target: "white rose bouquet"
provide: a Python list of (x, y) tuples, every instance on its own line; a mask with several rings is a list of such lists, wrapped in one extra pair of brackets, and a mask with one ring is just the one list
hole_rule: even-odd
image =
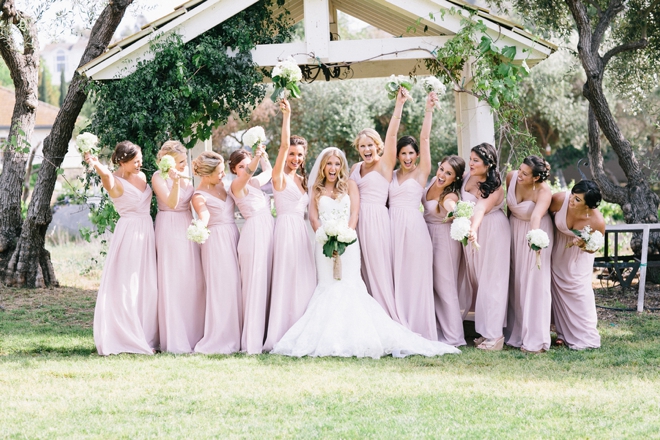
[(164, 155), (160, 160), (158, 164), (158, 168), (160, 173), (161, 178), (165, 180), (168, 176), (169, 170), (175, 166), (175, 158), (170, 155)]
[[(467, 201), (459, 201), (453, 211), (449, 212), (447, 216), (443, 221), (453, 219), (450, 231), (450, 237), (455, 240), (459, 241), (466, 247), (468, 243), (468, 238), (471, 227), (471, 222), (470, 218), (472, 217), (474, 211), (475, 203)], [(478, 251), (480, 247), (479, 244), (475, 241), (472, 246)]]
[(338, 222), (333, 220), (323, 222), (325, 223), (316, 230), (316, 238), (317, 242), (323, 245), (323, 253), (327, 258), (332, 258), (334, 262), (333, 273), (335, 279), (340, 280), (342, 271), (340, 256), (345, 252), (346, 247), (356, 242), (357, 238), (357, 232), (353, 229), (349, 228), (347, 224)]
[[(601, 249), (604, 245), (604, 238), (603, 234), (599, 231), (593, 231), (590, 226), (586, 225), (582, 230), (578, 230), (572, 229), (571, 231), (577, 236), (585, 242), (584, 250), (588, 252), (595, 252)], [(572, 247), (574, 243), (569, 243), (568, 247)]]
[(408, 77), (401, 75), (391, 75), (386, 83), (385, 88), (388, 93), (388, 97), (390, 100), (395, 99), (398, 93), (399, 88), (403, 87), (409, 91), (413, 88), (413, 84)]
[(97, 144), (98, 146), (98, 137), (92, 133), (86, 132), (85, 133), (79, 134), (76, 138), (76, 145), (79, 152), (83, 157), (87, 152), (93, 155), (97, 155), (98, 151)]
[(187, 237), (188, 239), (197, 243), (202, 244), (209, 238), (210, 232), (201, 220), (197, 219), (192, 221), (191, 225), (187, 228)]
[[(437, 77), (433, 76), (429, 76), (423, 78), (420, 82), (424, 90), (428, 93), (434, 92), (438, 95), (444, 94), (446, 91), (446, 87)], [(440, 109), (440, 103), (436, 101), (435, 106), (436, 108)]]
[(275, 87), (275, 89), (271, 97), (274, 102), (285, 97), (287, 94), (294, 98), (300, 98), (301, 92), (297, 82), (302, 81), (302, 72), (295, 60), (290, 55), (288, 58), (278, 63), (273, 69), (271, 73), (271, 77)]
[(550, 242), (548, 236), (546, 232), (540, 229), (532, 229), (527, 233), (526, 238), (531, 249), (536, 252), (536, 260), (537, 268), (540, 269), (541, 268), (540, 255), (541, 250), (548, 247)]
[(256, 126), (249, 129), (244, 133), (242, 138), (244, 145), (245, 145), (251, 148), (254, 148), (265, 143), (266, 139), (266, 135), (262, 126)]

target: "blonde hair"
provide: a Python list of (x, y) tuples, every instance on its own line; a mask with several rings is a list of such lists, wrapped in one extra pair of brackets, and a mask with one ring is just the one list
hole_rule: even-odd
[(348, 194), (348, 182), (349, 178), (348, 173), (348, 167), (343, 154), (338, 148), (333, 147), (328, 149), (321, 159), (317, 176), (313, 186), (314, 198), (317, 203), (323, 192), (326, 178), (325, 173), (325, 166), (331, 157), (337, 157), (340, 161), (340, 168), (335, 186), (336, 192), (340, 195)]
[(211, 151), (205, 151), (200, 154), (193, 162), (193, 170), (194, 174), (201, 177), (211, 175), (219, 165), (224, 165), (224, 160), (222, 156), (215, 152)]
[(186, 154), (187, 150), (186, 149), (181, 142), (174, 140), (169, 140), (164, 143), (161, 147), (157, 154), (157, 158), (156, 162), (159, 163), (162, 158), (166, 155), (169, 155), (175, 157), (181, 154)]
[(367, 137), (371, 139), (376, 144), (377, 154), (380, 155), (384, 152), (384, 144), (380, 135), (377, 131), (371, 128), (366, 128), (359, 132), (356, 138), (354, 139), (353, 144), (354, 148), (359, 151), (359, 142), (362, 137)]

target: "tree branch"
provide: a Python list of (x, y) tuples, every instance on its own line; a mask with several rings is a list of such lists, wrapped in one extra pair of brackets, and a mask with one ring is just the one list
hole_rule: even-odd
[(643, 39), (637, 41), (625, 43), (615, 47), (609, 50), (602, 58), (603, 68), (608, 64), (611, 58), (623, 52), (637, 50), (645, 48), (648, 44), (648, 40)]
[(588, 4), (589, 4), (595, 7), (597, 10), (600, 17), (603, 13), (602, 9), (600, 6), (595, 0), (586, 0)]
[(594, 29), (591, 44), (591, 50), (592, 54), (597, 54), (605, 34), (609, 28), (612, 21), (624, 8), (624, 0), (610, 0), (608, 7), (601, 15), (600, 13), (599, 21)]

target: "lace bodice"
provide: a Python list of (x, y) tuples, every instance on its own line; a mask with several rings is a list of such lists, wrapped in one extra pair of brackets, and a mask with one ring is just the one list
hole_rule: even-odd
[(319, 218), (322, 224), (331, 221), (347, 224), (350, 217), (350, 198), (347, 193), (340, 198), (334, 199), (327, 196), (321, 196), (318, 203)]

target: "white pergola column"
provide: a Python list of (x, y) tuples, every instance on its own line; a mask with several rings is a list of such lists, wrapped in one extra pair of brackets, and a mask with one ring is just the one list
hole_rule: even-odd
[[(490, 107), (486, 102), (480, 101), (470, 93), (460, 92), (454, 90), (457, 131), (458, 155), (468, 161), (471, 149), (475, 146), (481, 143), (486, 142), (495, 146), (495, 140), (494, 119)], [(472, 81), (472, 76), (469, 67), (470, 63), (466, 63), (463, 79), (467, 89), (471, 89)]]
[(208, 151), (212, 151), (212, 141), (210, 137), (209, 139), (202, 141), (198, 141), (192, 149), (188, 149), (188, 166), (190, 174), (193, 178), (193, 183), (196, 188), (200, 181), (200, 177), (193, 174), (192, 162), (197, 156), (203, 152)]

